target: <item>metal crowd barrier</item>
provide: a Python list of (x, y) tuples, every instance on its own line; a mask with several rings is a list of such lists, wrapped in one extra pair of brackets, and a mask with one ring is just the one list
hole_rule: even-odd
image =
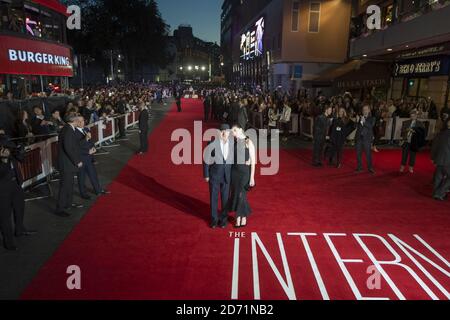
[[(58, 148), (58, 137), (56, 136), (51, 138), (31, 145), (26, 147), (24, 161), (18, 165), (24, 179), (22, 187), (27, 188), (32, 186), (39, 182), (47, 181), (48, 183), (51, 176), (57, 170)], [(110, 141), (115, 139), (118, 132), (115, 118), (107, 118), (109, 119), (99, 121), (88, 126), (92, 136), (93, 141), (97, 147), (101, 147), (103, 143)], [(122, 116), (125, 117), (125, 130), (135, 126), (138, 122), (139, 111), (133, 111)]]
[[(262, 112), (253, 111), (249, 110), (251, 111), (248, 111), (249, 119), (249, 123), (251, 127), (258, 130), (267, 129), (268, 129), (266, 124), (264, 122), (264, 116)], [(300, 126), (301, 128), (300, 119), (300, 115), (295, 113), (291, 114), (290, 133), (297, 134), (300, 132)]]
[[(380, 139), (386, 141), (397, 141), (402, 139), (401, 135), (404, 123), (411, 119), (407, 118), (386, 118), (382, 123), (382, 131), (383, 133)], [(300, 133), (304, 136), (312, 139), (313, 137), (314, 117), (308, 117), (300, 116)], [(427, 131), (427, 141), (432, 141), (435, 137), (437, 126), (437, 121), (433, 119), (417, 119), (422, 122), (423, 122)], [(349, 140), (353, 140), (356, 132), (352, 132), (349, 137)]]

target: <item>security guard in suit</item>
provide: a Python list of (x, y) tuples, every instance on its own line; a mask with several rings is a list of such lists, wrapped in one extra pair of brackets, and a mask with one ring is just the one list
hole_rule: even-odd
[(78, 173), (78, 182), (80, 194), (82, 199), (89, 200), (92, 198), (87, 194), (85, 182), (87, 176), (90, 181), (94, 191), (97, 196), (109, 194), (110, 192), (102, 188), (99, 181), (97, 171), (94, 164), (94, 155), (97, 151), (94, 144), (91, 140), (91, 135), (89, 129), (85, 128), (85, 121), (83, 117), (79, 117), (78, 120), (76, 133), (80, 143), (81, 156), (81, 160), (83, 164)]
[(5, 136), (3, 134), (0, 138), (0, 230), (3, 237), (3, 244), (6, 249), (13, 251), (17, 250), (14, 239), (12, 220), (12, 215), (14, 212), (15, 232), (15, 237), (29, 236), (35, 234), (35, 231), (27, 230), (24, 225), (25, 196), (22, 187), (22, 176), (18, 167), (18, 161), (23, 160), (23, 156), (18, 147)]
[(149, 120), (150, 116), (149, 111), (146, 106), (144, 102), (141, 102), (139, 106), (140, 113), (139, 116), (139, 125), (138, 123), (139, 130), (140, 144), (140, 148), (138, 152), (139, 155), (142, 155), (148, 152), (149, 147), (148, 144)]
[(373, 174), (375, 174), (375, 171), (373, 167), (372, 156), (372, 152), (371, 148), (374, 140), (374, 134), (375, 118), (371, 114), (371, 109), (369, 105), (365, 105), (361, 116), (357, 116), (357, 129), (355, 139), (355, 143), (357, 155), (357, 163), (358, 163), (356, 171), (358, 173), (362, 172), (362, 154), (365, 153), (367, 161), (368, 171)]

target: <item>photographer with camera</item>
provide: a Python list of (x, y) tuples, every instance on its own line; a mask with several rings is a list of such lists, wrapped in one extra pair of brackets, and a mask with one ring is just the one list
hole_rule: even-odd
[(0, 133), (0, 228), (3, 238), (4, 247), (8, 250), (14, 251), (17, 250), (14, 240), (11, 215), (14, 213), (15, 233), (15, 237), (29, 236), (35, 234), (35, 231), (30, 231), (25, 229), (24, 224), (25, 196), (22, 186), (22, 177), (17, 163), (23, 159), (23, 150), (8, 139), (6, 135)]

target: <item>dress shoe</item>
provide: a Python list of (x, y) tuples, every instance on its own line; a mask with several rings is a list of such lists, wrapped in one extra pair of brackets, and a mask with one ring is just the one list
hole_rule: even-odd
[(71, 205), (71, 208), (77, 209), (84, 208), (84, 205), (75, 203)]
[(370, 174), (371, 173), (373, 175), (377, 174), (376, 173), (374, 169), (370, 169), (368, 170)]
[(225, 229), (227, 226), (227, 221), (223, 221), (225, 222), (222, 222), (219, 224), (220, 228)]
[(106, 195), (111, 194), (111, 192), (107, 190), (104, 189), (99, 192), (101, 193), (96, 194), (100, 196), (101, 195)]
[(216, 229), (217, 227), (217, 223), (213, 222), (210, 224), (210, 228), (212, 229)]
[(81, 195), (80, 197), (85, 200), (91, 200), (92, 198), (88, 195)]
[(57, 212), (54, 214), (60, 217), (70, 217), (70, 214), (64, 211), (59, 211), (61, 212)]
[(358, 168), (354, 171), (357, 173), (361, 173), (364, 171), (360, 168)]
[(323, 164), (319, 163), (315, 163), (317, 164), (313, 164), (313, 167), (319, 168), (323, 167)]
[(37, 231), (33, 230), (22, 230), (24, 231), (17, 232), (15, 233), (16, 237), (22, 237), (31, 236), (37, 234)]

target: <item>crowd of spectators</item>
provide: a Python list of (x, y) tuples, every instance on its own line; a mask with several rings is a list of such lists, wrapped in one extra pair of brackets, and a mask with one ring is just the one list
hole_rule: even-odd
[[(87, 125), (113, 117), (118, 117), (136, 109), (142, 101), (146, 106), (150, 106), (153, 101), (160, 103), (165, 103), (165, 100), (172, 95), (172, 89), (167, 87), (145, 84), (126, 83), (126, 84), (103, 86), (95, 86), (82, 89), (72, 90), (67, 96), (70, 100), (67, 105), (51, 108), (46, 107), (46, 104), (38, 100), (32, 108), (22, 108), (18, 111), (11, 136), (13, 139), (18, 140), (23, 144), (30, 144), (58, 134), (65, 125), (64, 119), (71, 114), (80, 114), (85, 120)], [(12, 95), (7, 94), (6, 99), (13, 102)]]
[[(291, 121), (292, 114), (297, 114), (303, 117), (310, 117), (315, 118), (322, 113), (328, 107), (332, 107), (332, 117), (336, 117), (340, 110), (344, 110), (348, 118), (354, 119), (362, 113), (363, 106), (367, 105), (371, 107), (371, 115), (376, 118), (375, 135), (376, 139), (380, 138), (384, 129), (383, 122), (390, 118), (409, 118), (412, 110), (416, 111), (419, 119), (426, 119), (439, 120), (438, 108), (431, 98), (412, 99), (412, 98), (380, 100), (370, 95), (360, 99), (354, 97), (348, 92), (335, 96), (327, 97), (320, 92), (314, 97), (308, 94), (306, 90), (300, 90), (295, 94), (291, 94), (277, 90), (273, 92), (230, 90), (221, 88), (213, 90), (204, 90), (202, 95), (209, 97), (207, 103), (212, 111), (212, 117), (219, 120), (226, 120), (230, 123), (238, 119), (224, 119), (233, 114), (233, 103), (243, 107), (248, 112), (258, 112), (262, 114), (264, 128), (286, 128)], [(441, 113), (448, 112), (448, 108), (443, 108)]]

